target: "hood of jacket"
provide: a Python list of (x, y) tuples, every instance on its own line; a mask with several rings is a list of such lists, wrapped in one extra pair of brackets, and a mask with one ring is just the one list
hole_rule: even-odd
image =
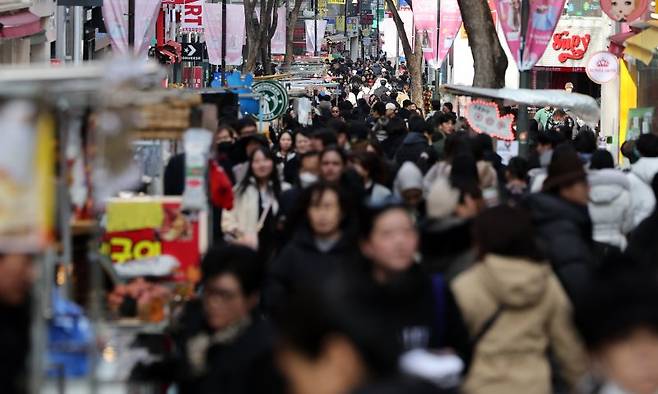
[(485, 276), (484, 284), (500, 303), (508, 307), (517, 308), (531, 306), (539, 302), (546, 290), (551, 267), (547, 264), (535, 262), (524, 259), (490, 254), (485, 257), (482, 263), (484, 268)]
[(625, 191), (630, 190), (630, 184), (627, 177), (620, 171), (613, 169), (602, 169), (600, 170), (591, 170), (588, 174), (588, 180), (591, 188), (589, 196), (592, 203), (599, 204), (607, 204), (612, 202), (620, 196)]
[(423, 176), (421, 170), (413, 163), (408, 161), (403, 163), (399, 170), (394, 182), (394, 192), (400, 197), (403, 191), (411, 189), (416, 189), (423, 190)]
[(540, 192), (529, 195), (524, 202), (527, 207), (530, 211), (534, 222), (539, 225), (555, 221), (564, 220), (575, 223), (581, 228), (591, 227), (591, 223), (587, 206), (580, 206), (571, 203), (549, 193)]
[(414, 132), (409, 132), (405, 137), (403, 141), (403, 145), (425, 144), (425, 145), (429, 146), (428, 140), (427, 139), (422, 133)]
[(631, 166), (631, 172), (641, 179), (645, 184), (651, 184), (652, 179), (658, 172), (658, 158), (641, 157), (636, 163)]

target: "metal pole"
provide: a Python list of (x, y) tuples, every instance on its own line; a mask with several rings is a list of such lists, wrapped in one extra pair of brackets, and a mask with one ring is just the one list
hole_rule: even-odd
[(57, 11), (56, 15), (57, 21), (57, 27), (56, 50), (56, 57), (62, 62), (66, 62), (67, 32), (67, 15), (68, 7), (62, 6), (57, 6)]
[(345, 40), (347, 43), (347, 24), (348, 6), (348, 1), (350, 0), (345, 0), (344, 13), (344, 34)]
[[(380, 39), (381, 41), (380, 32), (380, 23), (379, 14), (380, 6), (380, 2), (381, 1), (377, 0), (376, 5), (376, 17), (375, 15), (376, 21), (376, 34), (377, 42), (376, 46), (377, 50), (377, 58), (379, 58), (380, 50)], [(397, 73), (397, 69), (396, 67), (396, 71)]]
[(441, 0), (437, 0), (437, 19), (436, 46), (435, 51), (436, 59), (435, 84), (434, 99), (439, 99), (440, 95), (439, 96), (440, 80), (440, 75), (441, 63), (439, 63), (439, 59), (440, 35), (440, 14)]
[(83, 6), (74, 6), (73, 9), (73, 59), (74, 63), (81, 63), (83, 59), (83, 18)]
[[(529, 119), (527, 105), (520, 104), (518, 108), (517, 125), (517, 138), (519, 141), (519, 155), (523, 157), (528, 157), (528, 137)], [(529, 0), (522, 0), (521, 5), (521, 20), (522, 24), (521, 28), (520, 61), (522, 68), (524, 64), (524, 55), (526, 43), (526, 37), (528, 25), (529, 13)], [(520, 71), (520, 80), (519, 85), (521, 89), (525, 89), (529, 88), (529, 70), (524, 71)]]
[(129, 46), (134, 49), (135, 45), (135, 0), (129, 0), (128, 5), (129, 5), (128, 16), (128, 36)]
[(221, 80), (224, 87), (227, 85), (226, 76), (226, 51), (227, 47), (226, 42), (227, 16), (226, 18), (227, 10), (227, 5), (226, 0), (222, 0), (222, 30), (221, 47), (222, 55), (221, 62), (222, 74)]
[(318, 31), (317, 27), (318, 9), (318, 0), (315, 0), (314, 3), (314, 56), (318, 57)]

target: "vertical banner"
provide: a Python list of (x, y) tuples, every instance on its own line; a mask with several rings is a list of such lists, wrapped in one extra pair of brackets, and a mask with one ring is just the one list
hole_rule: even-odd
[(205, 5), (205, 0), (185, 0), (181, 17), (180, 28), (181, 32), (203, 32), (204, 25), (203, 20), (203, 10)]
[(437, 45), (437, 0), (415, 0), (413, 10), (414, 25), (418, 35), (420, 35), (415, 39), (420, 39), (424, 58), (429, 61), (436, 59)]
[(278, 11), (277, 27), (274, 35), (271, 41), (271, 54), (286, 54), (286, 33), (287, 23), (286, 6), (278, 7), (277, 13)]
[[(315, 20), (305, 20), (306, 42), (306, 52), (312, 55), (316, 52), (315, 43)], [(325, 32), (327, 23), (327, 21), (323, 19), (317, 19), (317, 32), (318, 36), (317, 40), (318, 48), (318, 54), (320, 51), (320, 49)]]
[[(226, 34), (226, 50), (227, 48), (226, 61), (226, 65), (241, 65), (243, 60), (242, 57), (242, 50), (245, 34), (245, 29), (244, 8), (242, 4), (227, 4), (227, 26), (230, 26)], [(210, 63), (216, 65), (220, 65), (222, 55), (221, 51), (222, 29), (222, 3), (205, 3), (203, 12), (204, 34)]]
[(523, 59), (520, 59), (521, 31), (522, 27), (521, 16), (521, 0), (498, 0), (497, 5), (497, 10), (505, 36), (511, 52), (520, 71), (530, 70), (539, 61), (550, 41), (558, 22), (565, 4), (565, 0), (530, 0), (529, 20), (526, 35)]
[(438, 48), (437, 67), (440, 67), (448, 52), (452, 46), (455, 38), (458, 33), (462, 23), (461, 14), (457, 0), (441, 0), (440, 5), (440, 25)]
[[(397, 56), (404, 56), (402, 44), (397, 28), (393, 19), (391, 18), (384, 18), (382, 21), (381, 31), (383, 31), (384, 39), (384, 45), (382, 49), (386, 54), (387, 58), (393, 58)], [(399, 14), (405, 28), (405, 32), (409, 42), (413, 48), (413, 38), (412, 34), (413, 30), (413, 13), (409, 10), (400, 10)]]
[[(128, 35), (129, 28), (128, 23), (128, 0), (105, 0), (102, 7), (103, 19), (114, 50), (123, 54), (129, 51)], [(146, 54), (149, 46), (151, 37), (155, 35), (155, 24), (161, 5), (161, 0), (141, 0), (136, 2), (135, 17), (135, 46), (134, 50), (135, 54), (142, 56)]]

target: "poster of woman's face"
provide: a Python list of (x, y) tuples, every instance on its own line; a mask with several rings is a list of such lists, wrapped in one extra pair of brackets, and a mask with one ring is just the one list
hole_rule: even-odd
[(648, 8), (648, 0), (601, 0), (601, 9), (612, 19), (621, 22), (631, 22), (641, 17)]

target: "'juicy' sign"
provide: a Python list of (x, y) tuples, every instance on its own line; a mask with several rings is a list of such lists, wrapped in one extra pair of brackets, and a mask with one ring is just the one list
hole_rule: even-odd
[(564, 63), (568, 60), (582, 60), (589, 47), (591, 39), (590, 34), (578, 35), (577, 34), (571, 35), (569, 31), (561, 31), (563, 32), (558, 32), (553, 35), (553, 39), (552, 48), (557, 51), (562, 51), (558, 56), (559, 63)]

